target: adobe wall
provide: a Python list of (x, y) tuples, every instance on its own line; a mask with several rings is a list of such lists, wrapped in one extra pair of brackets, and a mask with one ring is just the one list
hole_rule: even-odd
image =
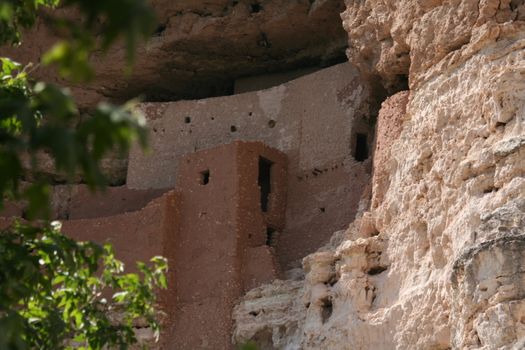
[(344, 228), (354, 217), (361, 192), (368, 177), (368, 162), (358, 162), (353, 158), (356, 132), (368, 134), (368, 141), (372, 139), (371, 127), (363, 119), (368, 116), (368, 87), (362, 82), (356, 69), (349, 64), (343, 63), (267, 90), (211, 99), (165, 103), (146, 103), (142, 105), (152, 131), (150, 141), (151, 152), (145, 155), (137, 146), (131, 150), (128, 169), (127, 186), (133, 189), (170, 188), (177, 185), (176, 176), (182, 156), (199, 150), (208, 149), (238, 140), (260, 141), (285, 153), (288, 158), (288, 193), (286, 215), (286, 226), (279, 236), (277, 247), (280, 263), (285, 267), (290, 267), (304, 256), (318, 248), (328, 240), (332, 232)]
[(159, 197), (166, 191), (165, 189), (137, 190), (130, 189), (125, 186), (111, 187), (105, 188), (103, 192), (92, 193), (86, 185), (59, 185), (53, 187), (52, 194), (52, 213), (54, 218), (59, 219), (67, 219), (71, 220), (107, 217), (129, 212), (137, 211), (143, 208), (151, 201)]
[[(159, 197), (169, 189), (132, 190), (125, 186), (107, 187), (102, 191), (94, 193), (90, 191), (88, 185), (57, 185), (51, 186), (50, 201), (51, 219), (58, 220), (70, 220), (96, 218), (112, 216), (142, 209), (151, 201)], [(23, 201), (6, 201), (3, 208), (0, 211), (0, 217), (24, 217), (26, 209), (26, 203)]]
[(112, 244), (119, 258), (126, 264), (126, 268), (134, 269), (135, 261), (148, 261), (152, 256), (169, 254), (168, 245), (172, 242), (171, 238), (176, 235), (174, 230), (178, 225), (177, 203), (181, 199), (175, 191), (171, 191), (152, 201), (141, 210), (110, 216), (86, 219), (68, 220), (62, 221), (62, 231), (76, 240), (91, 240), (101, 244), (108, 242)]
[[(269, 225), (280, 230), (284, 225), (284, 214), (286, 191), (286, 157), (279, 152), (257, 143), (236, 142), (231, 144), (189, 155), (181, 160), (178, 176), (178, 186), (181, 194), (180, 211), (182, 215), (178, 227), (178, 234), (173, 247), (175, 254), (174, 274), (177, 283), (174, 319), (170, 341), (170, 349), (231, 349), (231, 313), (234, 304), (245, 291), (263, 283), (268, 283), (279, 276), (273, 250), (266, 246), (266, 229)], [(271, 191), (266, 214), (261, 209), (261, 199), (258, 181), (258, 164), (260, 156), (272, 162)]]
[(181, 217), (178, 205), (181, 196), (173, 190), (150, 202), (150, 203), (140, 210), (106, 217), (74, 220), (66, 220), (62, 222), (62, 232), (72, 238), (82, 241), (93, 241), (100, 244), (111, 243), (114, 249), (116, 257), (125, 264), (126, 272), (137, 272), (136, 261), (148, 262), (153, 256), (162, 255), (168, 259), (170, 268), (168, 272), (168, 289), (159, 293), (160, 308), (168, 314), (168, 324), (171, 315), (175, 313), (174, 293), (176, 289), (176, 281), (172, 267), (176, 260), (172, 247), (175, 245), (176, 234)]
[[(285, 225), (287, 174), (287, 158), (283, 153), (259, 143), (239, 141), (187, 155), (181, 159), (178, 175), (178, 188), (153, 200), (141, 209), (116, 215), (102, 215), (105, 207), (110, 213), (111, 200), (117, 202), (113, 211), (129, 209), (154, 193), (150, 191), (115, 188), (102, 196), (85, 195), (82, 187), (74, 189), (70, 206), (72, 214), (82, 216), (100, 215), (99, 217), (67, 220), (63, 222), (63, 232), (72, 238), (113, 244), (117, 258), (125, 263), (127, 271), (136, 272), (135, 261), (147, 261), (156, 254), (168, 257), (169, 269), (168, 279), (169, 289), (160, 294), (161, 309), (168, 314), (161, 347), (168, 349), (231, 349), (232, 308), (244, 292), (280, 277), (275, 250), (268, 235), (268, 229), (283, 230)], [(80, 209), (74, 203), (83, 198), (87, 199)], [(131, 201), (129, 205), (117, 206), (124, 199)], [(92, 205), (97, 207), (97, 201), (101, 201), (99, 208), (87, 209)]]

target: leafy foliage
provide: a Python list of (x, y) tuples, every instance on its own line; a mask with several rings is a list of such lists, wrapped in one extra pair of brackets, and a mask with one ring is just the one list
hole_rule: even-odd
[[(99, 166), (100, 160), (112, 150), (117, 149), (121, 152), (125, 152), (133, 141), (138, 138), (142, 146), (146, 144), (145, 122), (142, 116), (135, 112), (132, 103), (119, 106), (100, 104), (91, 116), (81, 121), (76, 105), (66, 89), (42, 82), (32, 85), (25, 70), (18, 64), (6, 58), (0, 58), (1, 65), (0, 78), (0, 166), (5, 170), (0, 173), (0, 192), (9, 193), (16, 198), (23, 198), (29, 201), (28, 214), (30, 218), (49, 216), (47, 182), (45, 178), (39, 179), (38, 175), (41, 171), (38, 160), (39, 154), (46, 153), (53, 159), (56, 171), (72, 176), (77, 173), (81, 173), (85, 182), (93, 188), (102, 186), (107, 182)], [(20, 184), (21, 180), (28, 177), (28, 171), (37, 181), (22, 191)], [(29, 169), (23, 166), (23, 156), (29, 159)]]
[[(3, 0), (0, 4), (0, 43), (20, 44), (21, 38), (20, 30), (32, 27), (35, 23), (38, 14), (64, 39), (55, 44), (44, 56), (43, 63), (48, 64), (53, 63), (57, 64), (61, 74), (65, 77), (80, 81), (88, 80), (93, 77), (94, 72), (89, 63), (89, 54), (95, 50), (105, 51), (121, 37), (126, 45), (128, 59), (131, 63), (137, 41), (141, 38), (147, 38), (153, 31), (155, 24), (155, 16), (145, 0)], [(46, 8), (55, 8), (60, 5), (60, 16), (55, 15), (53, 11), (46, 10)]]
[[(165, 273), (167, 266), (165, 259), (154, 257), (149, 266), (138, 262), (139, 274), (124, 273), (123, 264), (116, 259), (111, 247), (71, 240), (60, 232), (59, 225), (39, 221), (23, 225), (17, 224), (0, 232), (0, 349), (54, 349), (73, 348), (96, 349), (117, 346), (123, 349), (136, 340), (132, 328), (133, 322), (143, 318), (158, 334), (158, 323), (155, 318), (155, 288), (166, 288)], [(33, 80), (30, 75), (31, 66), (24, 67), (8, 58), (0, 58), (0, 210), (5, 198), (27, 201), (27, 215), (31, 219), (49, 219), (49, 187), (45, 177), (41, 176), (40, 156), (46, 155), (53, 160), (56, 172), (71, 176), (79, 174), (93, 190), (101, 188), (107, 183), (99, 162), (111, 151), (126, 152), (134, 140), (146, 146), (146, 134), (143, 116), (136, 113), (132, 102), (119, 106), (106, 103), (99, 104), (90, 115), (81, 117), (74, 100), (66, 88)], [(43, 57), (43, 64), (56, 66), (61, 76), (80, 82), (90, 80), (95, 73), (88, 60), (92, 51), (104, 51), (121, 38), (126, 45), (130, 63), (137, 40), (150, 34), (154, 23), (153, 13), (144, 0), (3, 0), (0, 4), (0, 44), (18, 45), (22, 40), (21, 31), (34, 25), (38, 17), (47, 22), (61, 38)], [(112, 295), (109, 301), (103, 295)]]
[(258, 350), (257, 344), (251, 341), (249, 342), (248, 342), (239, 346), (239, 350)]
[[(28, 177), (22, 164), (25, 157), (29, 157), (30, 173), (38, 175), (38, 152), (46, 152), (55, 162), (56, 170), (71, 176), (80, 172), (91, 189), (107, 184), (99, 166), (100, 159), (115, 148), (124, 153), (136, 137), (144, 147), (146, 140), (144, 121), (134, 110), (132, 102), (119, 106), (104, 103), (99, 105), (89, 120), (81, 121), (76, 105), (68, 90), (51, 84), (32, 81), (28, 73), (29, 67), (22, 67), (8, 58), (0, 58), (0, 165), (5, 171), (0, 174), (0, 193), (29, 200), (28, 214), (30, 218), (47, 216), (48, 191), (44, 180), (38, 180), (30, 187), (20, 191), (20, 180)], [(21, 40), (20, 30), (33, 26), (38, 16), (42, 17), (63, 39), (57, 42), (43, 57), (43, 64), (55, 64), (63, 77), (86, 82), (93, 77), (94, 72), (88, 61), (89, 54), (94, 51), (105, 51), (121, 37), (127, 45), (130, 62), (137, 40), (150, 36), (155, 24), (154, 14), (144, 0), (7, 0), (0, 2), (0, 44), (19, 44)], [(60, 5), (60, 16), (51, 10)], [(0, 208), (3, 199), (1, 195)]]
[[(77, 242), (62, 235), (56, 223), (39, 228), (17, 224), (14, 230), (5, 231), (0, 234), (0, 278), (2, 285), (0, 292), (0, 309), (2, 313), (0, 320), (0, 349), (21, 349), (34, 348), (41, 349), (88, 348), (99, 349), (105, 346), (117, 346), (121, 347), (134, 342), (133, 321), (141, 317), (150, 324), (158, 335), (159, 325), (155, 318), (155, 311), (151, 302), (154, 298), (154, 286), (167, 287), (164, 272), (168, 269), (165, 259), (158, 257), (153, 258), (151, 268), (142, 263), (137, 264), (143, 279), (136, 274), (123, 274), (123, 264), (115, 258), (111, 246), (107, 245), (103, 247), (91, 242)], [(109, 294), (113, 292), (113, 300), (108, 301), (102, 297), (103, 293)], [(122, 319), (115, 320), (122, 313)]]

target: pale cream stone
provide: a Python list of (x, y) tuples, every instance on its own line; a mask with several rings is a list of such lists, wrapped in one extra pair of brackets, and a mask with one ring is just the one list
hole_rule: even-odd
[[(525, 345), (525, 146), (525, 25), (520, 19), (524, 8), (521, 1), (378, 1), (347, 1), (347, 10), (342, 17), (351, 42), (350, 59), (369, 72), (380, 75), (395, 87), (397, 74), (410, 74), (410, 94), (400, 135), (385, 152), (390, 159), (381, 180), (389, 186), (374, 186), (375, 191), (382, 190), (375, 207), (361, 213), (347, 231), (321, 250), (303, 259), (306, 276), (304, 281), (278, 282), (283, 286), (296, 286), (287, 290), (287, 298), (307, 301), (302, 308), (290, 303), (283, 309), (272, 308), (274, 297), (261, 298), (249, 293), (235, 310), (236, 325), (235, 342), (251, 339), (242, 320), (250, 304), (255, 302), (288, 325), (295, 319), (295, 329), (287, 329), (288, 337), (278, 336), (279, 342), (265, 344), (267, 349), (523, 349)], [(271, 286), (261, 287), (260, 291), (273, 290)]]

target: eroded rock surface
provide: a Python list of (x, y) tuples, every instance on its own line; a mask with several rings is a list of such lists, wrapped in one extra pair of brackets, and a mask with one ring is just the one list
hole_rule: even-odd
[[(123, 77), (124, 47), (115, 47), (106, 56), (94, 55), (90, 58), (98, 70), (98, 78), (90, 85), (72, 87), (77, 99), (82, 106), (89, 107), (102, 98), (121, 100), (141, 96), (148, 101), (172, 101), (180, 99), (199, 98), (232, 94), (234, 80), (239, 77), (311, 66), (328, 65), (336, 61), (344, 60), (344, 50), (347, 44), (346, 37), (338, 15), (344, 8), (342, 1), (326, 0), (257, 0), (211, 0), (207, 1), (195, 0), (186, 1), (150, 0), (159, 20), (159, 26), (147, 44), (138, 49), (133, 75), (127, 78)], [(2, 54), (27, 62), (38, 63), (42, 53), (52, 45), (56, 38), (43, 23), (39, 23), (33, 30), (25, 35), (23, 45), (15, 49), (1, 48)], [(46, 69), (39, 69), (34, 73), (48, 80), (55, 80), (54, 74)]]
[[(403, 93), (384, 101), (379, 119), (371, 204), (344, 234), (338, 233), (329, 245), (302, 260), (306, 276), (301, 286), (293, 290), (293, 298), (302, 300), (303, 308), (298, 310), (293, 304), (274, 309), (274, 299), (248, 294), (235, 311), (237, 321), (249, 312), (248, 305), (257, 304), (276, 319), (298, 320), (296, 330), (288, 329), (284, 336), (271, 327), (266, 327), (276, 349), (522, 349), (525, 341), (525, 272), (524, 268), (525, 227), (525, 27), (522, 19), (523, 1), (347, 1), (348, 10), (343, 17), (353, 45), (349, 57), (370, 73), (381, 75), (391, 87), (396, 85), (398, 74), (410, 74), (410, 96)], [(244, 323), (238, 321), (234, 340), (240, 342), (250, 338)], [(258, 291), (262, 296), (271, 285)], [(259, 329), (266, 329), (262, 319)]]
[[(517, 26), (525, 19), (525, 4), (523, 0), (369, 0), (362, 1), (345, 0), (348, 9), (342, 14), (344, 28), (349, 34), (349, 44), (348, 55), (350, 60), (365, 71), (378, 75), (384, 80), (384, 84), (392, 90), (398, 90), (406, 85), (406, 77), (410, 75), (410, 86), (415, 88), (427, 73), (429, 69), (452, 52), (465, 56), (465, 50), (460, 50), (469, 44), (480, 43), (488, 36), (498, 37), (510, 24)], [(480, 50), (482, 45), (470, 45), (472, 50)]]

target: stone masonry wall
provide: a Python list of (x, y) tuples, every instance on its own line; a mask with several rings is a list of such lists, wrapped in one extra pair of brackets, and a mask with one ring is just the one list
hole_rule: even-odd
[[(182, 158), (178, 174), (178, 188), (162, 195), (142, 207), (123, 213), (114, 213), (118, 210), (128, 210), (153, 194), (148, 191), (130, 190), (123, 188), (114, 189), (101, 196), (88, 196), (85, 192), (86, 202), (82, 203), (77, 196), (82, 197), (82, 189), (78, 187), (69, 206), (72, 219), (63, 221), (63, 232), (74, 239), (113, 244), (117, 258), (124, 262), (128, 271), (136, 272), (135, 261), (147, 261), (157, 254), (168, 258), (169, 267), (168, 282), (169, 288), (160, 294), (161, 308), (166, 314), (161, 343), (161, 348), (190, 349), (231, 349), (232, 307), (245, 291), (278, 278), (280, 274), (273, 240), (275, 232), (283, 231), (285, 221), (287, 166), (287, 158), (284, 154), (261, 143), (237, 141), (229, 144), (191, 154)], [(120, 207), (122, 198), (131, 201)], [(108, 204), (116, 201), (114, 209)]]
[[(232, 319), (231, 312), (233, 306), (246, 290), (277, 278), (279, 273), (275, 261), (275, 251), (267, 243), (267, 226), (278, 230), (283, 227), (286, 192), (286, 157), (281, 153), (259, 143), (236, 142), (189, 155), (181, 160), (178, 178), (181, 200), (179, 204), (181, 219), (177, 227), (177, 237), (170, 249), (174, 252), (174, 261), (170, 263), (177, 285), (172, 302), (176, 307), (170, 327), (171, 336), (164, 340), (168, 349), (232, 349), (231, 338)], [(259, 156), (272, 162), (271, 175), (271, 189), (266, 213), (261, 208), (261, 193), (258, 182)]]
[(354, 158), (356, 133), (367, 135), (367, 143), (372, 139), (368, 118), (369, 88), (360, 79), (357, 70), (348, 64), (341, 64), (267, 90), (225, 97), (193, 101), (184, 101), (169, 103), (147, 103), (142, 105), (151, 129), (151, 152), (146, 155), (137, 147), (130, 152), (127, 185), (132, 189), (166, 188), (175, 186), (177, 170), (182, 156), (203, 149), (207, 149), (237, 140), (260, 141), (285, 153), (289, 159), (288, 192), (286, 218), (287, 225), (279, 238), (278, 253), (282, 265), (288, 267), (326, 242), (333, 231), (345, 228), (355, 214), (361, 193), (368, 179), (369, 161), (357, 162)]

